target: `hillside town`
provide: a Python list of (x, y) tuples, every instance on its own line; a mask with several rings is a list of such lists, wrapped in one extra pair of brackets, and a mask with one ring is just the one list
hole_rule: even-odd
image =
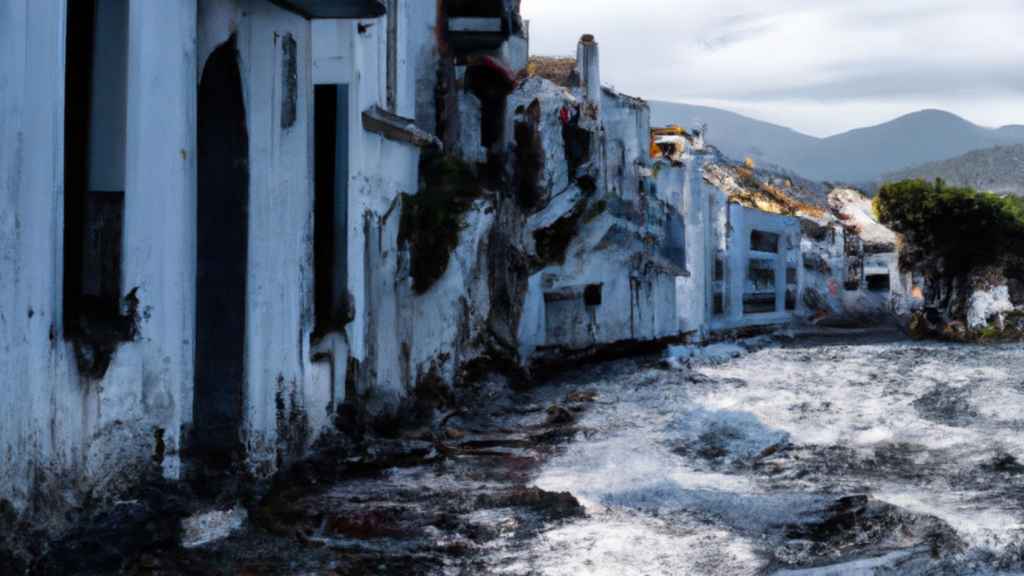
[[(188, 0), (160, 2), (10, 0), (0, 10), (0, 369), (4, 379), (0, 412), (0, 565), (5, 573), (71, 573), (94, 562), (138, 573), (204, 573), (151, 549), (201, 548), (249, 525), (278, 527), (321, 555), (338, 545), (309, 511), (322, 504), (299, 504), (311, 485), (457, 453), (522, 448), (519, 434), (478, 432), (484, 422), (464, 415), (470, 404), (504, 410), (504, 430), (526, 427), (557, 433), (595, 402), (595, 392), (548, 389), (533, 401), (551, 406), (535, 415), (516, 415), (515, 393), (602, 361), (657, 356), (667, 349), (693, 367), (719, 354), (753, 353), (777, 333), (849, 333), (883, 324), (916, 336), (943, 335), (962, 340), (995, 330), (1018, 330), (1024, 298), (1020, 284), (992, 272), (949, 287), (906, 258), (905, 237), (881, 223), (868, 195), (851, 187), (817, 185), (718, 151), (704, 126), (652, 126), (647, 102), (602, 84), (601, 39), (582, 32), (573, 58), (536, 57), (517, 0)], [(473, 497), (509, 499), (480, 509), (508, 509), (525, 496), (547, 521), (575, 516), (580, 504), (554, 481), (531, 496), (514, 491)], [(129, 552), (113, 553), (101, 543), (110, 522), (133, 526), (156, 513), (172, 523), (144, 530)], [(362, 573), (432, 573), (406, 555), (360, 549)], [(471, 458), (456, 465), (453, 492), (518, 475), (507, 461), (478, 478)], [(354, 539), (409, 519), (345, 510), (345, 534)], [(761, 459), (782, 456), (781, 440), (757, 448)], [(347, 466), (322, 472), (331, 457)]]

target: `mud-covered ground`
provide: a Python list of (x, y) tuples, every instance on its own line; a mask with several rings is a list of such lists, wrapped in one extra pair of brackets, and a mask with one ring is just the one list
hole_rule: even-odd
[(1024, 346), (977, 347), (907, 342), (879, 337), (799, 339), (713, 347), (710, 352), (663, 362), (656, 359), (623, 361), (582, 369), (528, 392), (512, 394), (498, 384), (481, 390), (481, 406), (391, 441), (373, 441), (343, 464), (324, 458), (308, 466), (250, 513), (246, 529), (232, 538), (191, 551), (149, 555), (130, 567), (133, 573), (633, 575), (976, 575), (1024, 573)]

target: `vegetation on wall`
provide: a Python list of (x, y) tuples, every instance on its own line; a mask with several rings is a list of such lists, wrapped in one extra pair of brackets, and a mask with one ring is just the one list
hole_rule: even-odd
[(425, 293), (445, 273), (452, 253), (457, 246), (465, 214), (480, 196), (482, 189), (476, 173), (471, 166), (454, 156), (435, 152), (425, 152), (421, 158), (419, 170), (419, 192), (415, 195), (403, 195), (402, 212), (398, 242), (409, 247), (411, 259), (411, 272), (414, 290), (420, 294)]
[(948, 273), (963, 274), (981, 266), (997, 264), (1006, 260), (1024, 257), (1024, 200), (1013, 197), (1004, 197), (967, 188), (947, 186), (943, 181), (907, 180), (884, 185), (874, 201), (874, 208), (881, 222), (907, 237), (916, 250), (924, 254), (942, 258)]

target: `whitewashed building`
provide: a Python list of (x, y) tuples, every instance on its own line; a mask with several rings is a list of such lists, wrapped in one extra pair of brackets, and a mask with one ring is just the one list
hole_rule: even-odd
[(354, 390), (386, 379), (352, 381), (345, 369), (369, 356), (392, 309), (374, 299), (383, 265), (367, 257), (398, 192), (416, 193), (419, 149), (437, 144), (435, 138), (411, 125), (416, 117), (430, 117), (436, 73), (416, 73), (424, 59), (438, 59), (440, 21), (434, 3), (405, 0), (10, 0), (0, 4), (0, 373), (6, 375), (0, 387), (0, 496), (22, 511), (35, 494), (52, 494), (65, 505), (76, 494), (113, 494), (155, 465), (166, 478), (230, 472), (265, 476), (304, 452)]

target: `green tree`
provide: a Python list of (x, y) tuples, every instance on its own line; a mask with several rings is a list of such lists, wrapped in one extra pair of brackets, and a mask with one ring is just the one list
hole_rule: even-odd
[(941, 179), (931, 183), (921, 180), (909, 180), (887, 184), (882, 187), (874, 202), (874, 207), (880, 221), (905, 236), (915, 248), (926, 254), (942, 257), (949, 273), (964, 274), (976, 267), (998, 263), (1007, 257), (1024, 258), (1024, 203), (1021, 199), (980, 192), (973, 189), (947, 186)]

